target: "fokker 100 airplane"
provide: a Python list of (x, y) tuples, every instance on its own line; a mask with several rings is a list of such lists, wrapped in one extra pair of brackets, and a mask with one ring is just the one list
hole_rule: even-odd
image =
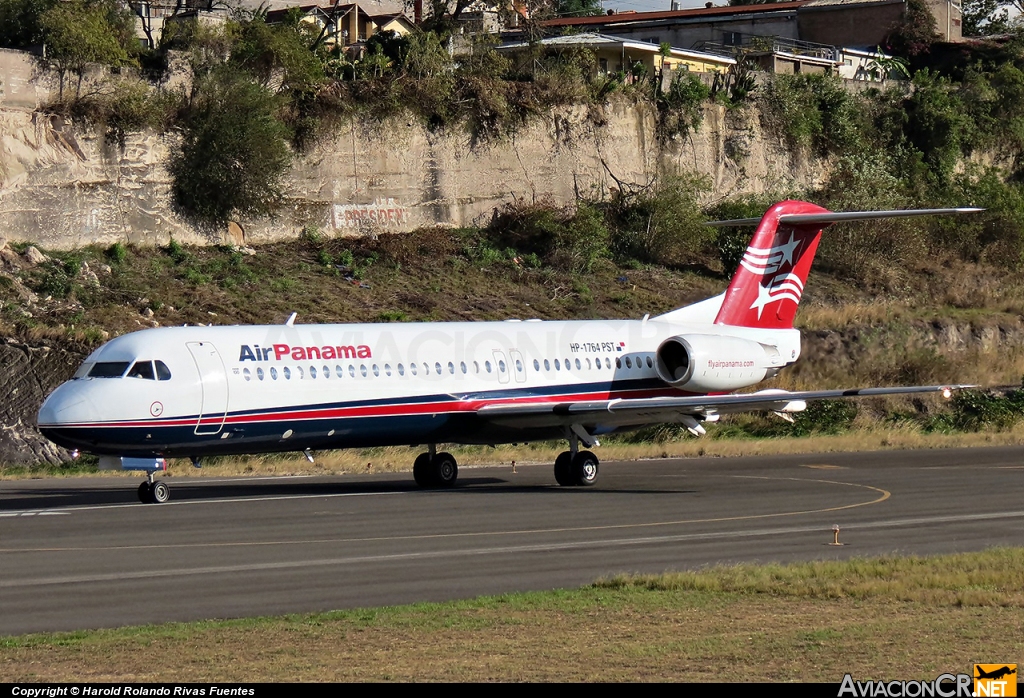
[(170, 457), (189, 457), (197, 467), (204, 456), (301, 451), (394, 445), (427, 445), (412, 467), (420, 486), (452, 486), (459, 475), (455, 458), (435, 448), (441, 443), (490, 444), (566, 438), (569, 448), (554, 461), (554, 477), (560, 485), (592, 485), (598, 478), (599, 460), (590, 450), (602, 435), (658, 423), (681, 423), (696, 435), (723, 413), (756, 410), (787, 416), (804, 409), (808, 400), (951, 390), (962, 386), (921, 386), (792, 392), (773, 390), (738, 394), (798, 360), (801, 334), (792, 325), (823, 228), (837, 221), (972, 212), (978, 208), (834, 213), (810, 203), (788, 200), (772, 206), (760, 220), (721, 221), (719, 225), (757, 225), (753, 238), (724, 294), (643, 320), (456, 322), (381, 324), (293, 325), (294, 314), (285, 325), (157, 328), (130, 333), (107, 342), (89, 356), (71, 380), (58, 387), (42, 405), (38, 418), (40, 432), (59, 445), (100, 455), (100, 466), (147, 472), (138, 494), (143, 502), (165, 502), (170, 496), (165, 482), (153, 478)]

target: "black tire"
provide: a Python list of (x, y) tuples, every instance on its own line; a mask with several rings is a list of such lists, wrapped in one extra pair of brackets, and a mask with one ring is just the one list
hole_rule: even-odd
[(154, 503), (152, 496), (152, 489), (150, 484), (148, 481), (140, 484), (138, 491), (139, 501), (145, 504)]
[(154, 503), (164, 503), (168, 501), (170, 497), (169, 487), (163, 481), (157, 481), (153, 483), (151, 490), (151, 501)]
[(558, 484), (564, 486), (570, 486), (574, 484), (572, 473), (572, 457), (571, 452), (567, 451), (559, 454), (554, 464), (554, 472), (555, 478)]
[(599, 466), (599, 460), (592, 452), (586, 451), (581, 451), (576, 454), (572, 461), (572, 477), (574, 484), (581, 486), (590, 486), (596, 483), (598, 478)]
[(413, 469), (415, 482), (421, 487), (428, 487), (434, 484), (433, 477), (433, 470), (429, 455), (428, 453), (421, 453), (415, 460)]
[(458, 476), (458, 467), (456, 459), (450, 453), (437, 453), (433, 462), (433, 476), (437, 485), (444, 487), (450, 487), (454, 485)]

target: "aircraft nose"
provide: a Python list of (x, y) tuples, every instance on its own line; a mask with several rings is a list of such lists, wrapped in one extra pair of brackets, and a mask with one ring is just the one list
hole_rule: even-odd
[(37, 419), (39, 427), (54, 426), (80, 421), (82, 415), (88, 408), (88, 401), (81, 391), (71, 384), (66, 383), (57, 388), (54, 392), (49, 395), (40, 408)]

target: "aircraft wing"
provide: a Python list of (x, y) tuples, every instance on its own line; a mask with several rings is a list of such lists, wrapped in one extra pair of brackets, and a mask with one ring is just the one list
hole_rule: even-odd
[(750, 411), (798, 412), (803, 409), (805, 402), (815, 400), (939, 392), (948, 397), (951, 391), (976, 387), (971, 385), (941, 385), (805, 391), (768, 390), (743, 394), (708, 395), (547, 403), (510, 403), (487, 405), (478, 410), (478, 415), (504, 425), (524, 427), (556, 424), (598, 424), (612, 426), (678, 421), (685, 415), (706, 415)]

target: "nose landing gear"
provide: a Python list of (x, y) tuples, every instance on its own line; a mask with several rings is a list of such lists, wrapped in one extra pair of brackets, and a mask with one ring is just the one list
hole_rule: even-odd
[(142, 503), (151, 504), (164, 503), (168, 501), (170, 497), (169, 487), (162, 481), (156, 481), (152, 472), (147, 473), (147, 480), (140, 484), (138, 491), (139, 498)]

